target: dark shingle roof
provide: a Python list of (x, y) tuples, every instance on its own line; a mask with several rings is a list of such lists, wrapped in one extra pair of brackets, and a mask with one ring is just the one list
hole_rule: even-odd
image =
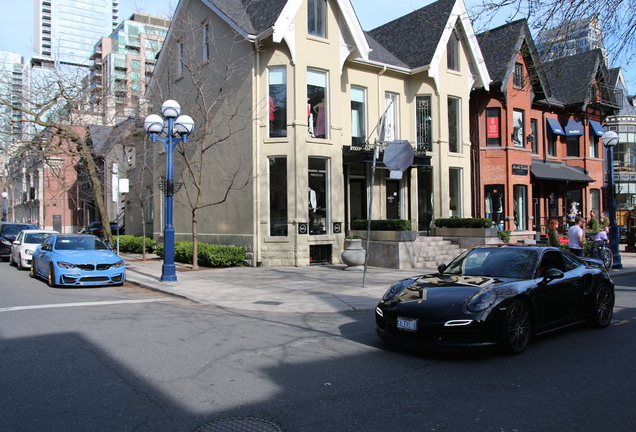
[(543, 100), (550, 92), (547, 79), (540, 67), (540, 62), (538, 54), (528, 27), (526, 19), (521, 19), (487, 31), (476, 36), (485, 62), (493, 84), (506, 84), (512, 76), (518, 53), (523, 52), (527, 65), (532, 73), (536, 74), (536, 79), (532, 81), (535, 94)]
[(365, 32), (365, 36), (371, 50), (369, 54), (369, 60), (381, 63), (405, 68), (409, 68), (409, 66), (403, 62), (391, 53), (385, 48), (381, 45), (367, 32)]
[(416, 68), (429, 65), (441, 38), (451, 12), (456, 0), (440, 0), (416, 11), (369, 31), (369, 35), (402, 62), (412, 68)]
[(602, 54), (601, 50), (598, 49), (564, 57), (542, 64), (549, 82), (554, 97), (567, 105), (585, 104), (589, 96), (590, 87), (594, 81), (596, 74), (602, 63)]
[(250, 34), (258, 34), (270, 27), (273, 26), (287, 3), (287, 0), (211, 0), (209, 1), (241, 29)]

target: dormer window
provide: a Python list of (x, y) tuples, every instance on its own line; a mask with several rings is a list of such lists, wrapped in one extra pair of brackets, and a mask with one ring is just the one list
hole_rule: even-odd
[(516, 63), (515, 65), (513, 83), (514, 87), (519, 89), (523, 89), (524, 85), (524, 71), (523, 64), (519, 63)]
[(308, 0), (308, 34), (314, 36), (324, 38), (326, 37), (326, 0)]
[(455, 30), (453, 30), (449, 39), (447, 46), (447, 69), (455, 71), (460, 71), (459, 52), (459, 39)]

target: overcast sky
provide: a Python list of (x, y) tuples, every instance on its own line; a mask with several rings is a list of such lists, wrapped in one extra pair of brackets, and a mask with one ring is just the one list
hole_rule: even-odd
[[(17, 53), (27, 57), (31, 56), (33, 44), (33, 0), (0, 0), (3, 4), (0, 16), (0, 51), (7, 51)], [(364, 30), (369, 30), (432, 3), (435, 0), (350, 0)], [(119, 0), (119, 11), (120, 21), (129, 17), (134, 12), (138, 12), (170, 18), (179, 0)], [(630, 91), (636, 90), (636, 71), (630, 72), (630, 68), (624, 68)], [(504, 23), (505, 17), (501, 17), (501, 23), (489, 23), (489, 28), (495, 27)], [(476, 4), (481, 0), (464, 0), (469, 7), (471, 3)], [(474, 28), (478, 32), (486, 29), (478, 28)]]

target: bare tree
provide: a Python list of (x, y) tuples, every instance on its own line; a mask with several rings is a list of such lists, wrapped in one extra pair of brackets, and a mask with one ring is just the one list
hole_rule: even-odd
[[(92, 145), (92, 138), (88, 131), (87, 124), (101, 124), (103, 120), (100, 113), (85, 111), (89, 94), (83, 71), (60, 68), (51, 68), (37, 72), (41, 76), (33, 76), (26, 87), (16, 96), (0, 95), (0, 105), (11, 111), (21, 113), (20, 118), (3, 116), (3, 122), (10, 125), (20, 121), (23, 128), (21, 136), (17, 137), (12, 147), (3, 149), (7, 153), (16, 155), (37, 155), (49, 166), (56, 166), (52, 161), (64, 157), (70, 160), (79, 160), (86, 170), (86, 174), (95, 198), (96, 206), (102, 220), (108, 221), (108, 214), (103, 195), (102, 175), (94, 157)], [(112, 236), (109, 224), (104, 223), (105, 238), (111, 240)], [(6, 80), (11, 78), (6, 76), (0, 78)]]
[(189, 137), (186, 144), (177, 144), (175, 161), (182, 176), (183, 192), (175, 196), (175, 201), (187, 208), (192, 216), (193, 268), (198, 268), (198, 217), (202, 210), (225, 203), (232, 192), (246, 188), (253, 180), (253, 170), (250, 134), (253, 113), (250, 80), (253, 45), (239, 35), (228, 31), (226, 26), (202, 26), (201, 21), (185, 13), (172, 23), (172, 43), (164, 45), (162, 52), (164, 68), (155, 72), (154, 98), (157, 106), (165, 99), (175, 99), (181, 104), (184, 114), (190, 115), (195, 121), (195, 132)]
[(566, 37), (575, 35), (567, 35), (569, 23), (587, 18), (597, 13), (601, 28), (605, 35), (605, 45), (613, 61), (629, 65), (636, 54), (636, 16), (633, 12), (636, 7), (636, 0), (500, 0), (494, 1), (480, 0), (472, 3), (469, 11), (472, 21), (480, 23), (480, 28), (476, 29), (479, 33), (507, 22), (511, 22), (522, 18), (526, 18), (535, 35), (541, 31), (557, 27), (561, 27), (565, 33), (560, 36)]

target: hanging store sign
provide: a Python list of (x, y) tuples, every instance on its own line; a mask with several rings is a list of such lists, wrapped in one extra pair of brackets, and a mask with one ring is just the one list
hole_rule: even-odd
[(529, 170), (528, 165), (514, 164), (512, 164), (512, 174), (515, 175), (527, 176), (529, 172)]

